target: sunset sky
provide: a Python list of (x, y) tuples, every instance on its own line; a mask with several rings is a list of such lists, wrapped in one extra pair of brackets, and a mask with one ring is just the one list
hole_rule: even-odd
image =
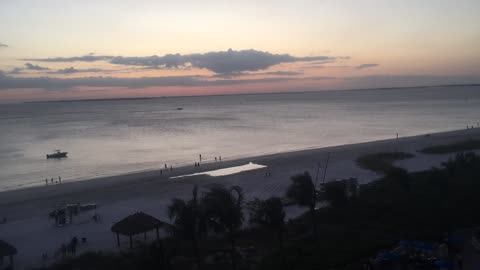
[(207, 1), (173, 1), (67, 0), (51, 1), (1, 0), (0, 5), (0, 102), (41, 100), (197, 95), (350, 89), (404, 86), (480, 83), (480, 0), (335, 0), (285, 1), (279, 0)]

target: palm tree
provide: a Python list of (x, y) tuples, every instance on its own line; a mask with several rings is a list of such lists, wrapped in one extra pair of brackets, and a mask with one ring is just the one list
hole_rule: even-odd
[(255, 199), (250, 203), (250, 212), (251, 210), (250, 223), (251, 223), (260, 225), (271, 231), (276, 232), (278, 239), (281, 252), (283, 253), (283, 235), (285, 227), (285, 212), (283, 206), (282, 200), (277, 197), (273, 197), (265, 200)]
[(315, 240), (318, 240), (318, 235), (316, 223), (315, 207), (316, 203), (316, 191), (311, 177), (309, 173), (305, 172), (304, 174), (299, 174), (291, 177), (292, 183), (288, 188), (287, 193), (287, 197), (293, 200), (297, 204), (301, 206), (305, 206), (309, 207), (309, 213), (310, 213), (313, 230), (313, 235)]
[(201, 267), (201, 257), (199, 251), (198, 243), (199, 237), (206, 233), (206, 220), (202, 206), (198, 201), (198, 186), (195, 186), (192, 191), (193, 195), (192, 199), (186, 201), (177, 198), (173, 199), (171, 204), (168, 208), (168, 213), (171, 220), (173, 220), (173, 233), (191, 242), (193, 247), (194, 254), (199, 268)]
[(235, 252), (236, 231), (242, 226), (244, 218), (242, 207), (244, 198), (242, 189), (238, 186), (233, 186), (228, 189), (220, 185), (214, 185), (209, 191), (204, 194), (203, 201), (210, 226), (212, 227), (215, 232), (226, 232), (228, 236), (231, 246), (231, 254), (232, 268), (236, 269)]

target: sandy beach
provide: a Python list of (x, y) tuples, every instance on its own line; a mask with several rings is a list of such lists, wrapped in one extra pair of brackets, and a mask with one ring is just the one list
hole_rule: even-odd
[[(0, 225), (0, 238), (16, 246), (18, 253), (15, 257), (16, 266), (21, 269), (55, 261), (54, 254), (62, 244), (67, 242), (74, 236), (88, 238), (87, 244), (80, 245), (79, 252), (90, 250), (118, 250), (114, 234), (110, 230), (113, 223), (137, 211), (142, 211), (168, 222), (166, 211), (172, 197), (189, 198), (194, 184), (204, 188), (213, 183), (220, 183), (227, 186), (238, 185), (242, 187), (248, 200), (255, 197), (266, 198), (274, 195), (283, 196), (290, 182), (290, 176), (308, 170), (314, 177), (319, 165), (323, 169), (328, 153), (330, 157), (326, 178), (327, 181), (356, 176), (361, 184), (367, 183), (381, 177), (378, 174), (358, 167), (355, 162), (356, 158), (364, 154), (391, 151), (400, 151), (415, 154), (414, 158), (400, 161), (395, 164), (410, 171), (418, 171), (437, 166), (454, 154), (430, 155), (417, 152), (427, 146), (452, 143), (480, 137), (480, 128), (475, 128), (402, 138), (346, 145), (230, 160), (225, 156), (221, 162), (213, 162), (202, 164), (199, 168), (193, 165), (160, 172), (161, 167), (157, 170), (69, 183), (67, 178), (62, 184), (0, 192), (0, 217), (7, 217), (7, 222)], [(97, 212), (100, 218), (98, 222), (91, 221), (92, 211), (74, 218), (74, 223), (60, 228), (55, 226), (54, 221), (48, 218), (48, 214), (57, 205), (67, 203), (94, 203), (98, 205)], [(245, 165), (250, 162), (267, 166), (272, 175), (265, 178), (265, 169), (258, 169), (225, 176), (211, 177), (202, 175), (177, 178), (172, 177), (235, 166)], [(299, 214), (299, 209), (289, 209), (289, 216)], [(127, 248), (128, 238), (123, 238), (121, 248)], [(45, 252), (48, 256), (48, 260), (41, 260)], [(138, 241), (143, 240), (143, 236), (138, 236)], [(149, 239), (154, 239), (153, 231)]]

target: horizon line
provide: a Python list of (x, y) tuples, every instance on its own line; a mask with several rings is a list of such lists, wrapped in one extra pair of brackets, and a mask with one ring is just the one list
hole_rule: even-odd
[(442, 87), (459, 87), (476, 86), (480, 86), (480, 83), (463, 83), (461, 84), (441, 84), (437, 85), (415, 86), (411, 86), (403, 87), (399, 86), (391, 87), (362, 88), (335, 89), (323, 90), (312, 90), (296, 91), (276, 92), (254, 93), (238, 93), (228, 94), (194, 95), (189, 95), (181, 96), (183, 95), (171, 96), (156, 96), (150, 97), (146, 96), (140, 97), (127, 97), (109, 98), (75, 99), (49, 100), (39, 100), (25, 101), (2, 103), (1, 101), (0, 104), (17, 104), (40, 103), (72, 102), (90, 102), (113, 101), (136, 100), (163, 99), (161, 98), (180, 98), (203, 97), (228, 96), (251, 95), (285, 94), (305, 93), (320, 92), (345, 91), (379, 90), (407, 89), (425, 88)]

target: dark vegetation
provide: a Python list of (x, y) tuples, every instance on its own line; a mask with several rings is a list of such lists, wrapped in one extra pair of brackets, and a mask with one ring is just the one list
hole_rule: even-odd
[(469, 140), (465, 141), (453, 144), (443, 145), (430, 146), (430, 147), (423, 148), (420, 152), (428, 154), (445, 154), (458, 152), (475, 150), (480, 149), (480, 140)]
[[(243, 207), (243, 194), (238, 187), (227, 188), (220, 186), (213, 187), (200, 197), (195, 189), (191, 201), (173, 200), (169, 211), (175, 230), (171, 237), (122, 254), (90, 253), (62, 262), (48, 269), (276, 269), (359, 269), (366, 258), (385, 248), (390, 248), (401, 240), (413, 240), (436, 241), (443, 237), (444, 233), (480, 225), (480, 157), (472, 153), (460, 153), (454, 158), (444, 163), (441, 168), (410, 174), (400, 168), (391, 168), (382, 179), (360, 187), (360, 191), (352, 196), (342, 195), (341, 185), (336, 184), (315, 193), (310, 175), (306, 173), (292, 177), (292, 184), (287, 193), (291, 200), (310, 209), (306, 214), (294, 220), (286, 221), (282, 198), (272, 198), (265, 200), (256, 199)], [(331, 207), (312, 210), (311, 199), (316, 200), (320, 197), (331, 200)], [(244, 212), (249, 209), (252, 224), (258, 225), (250, 229), (240, 229), (244, 219)]]
[(397, 160), (409, 159), (414, 157), (414, 155), (409, 153), (401, 152), (385, 152), (381, 153), (367, 154), (357, 158), (356, 162), (359, 167), (379, 173), (383, 174), (386, 173), (393, 168), (393, 162)]
[(314, 238), (318, 240), (317, 220), (315, 217), (316, 195), (315, 187), (311, 177), (309, 173), (307, 171), (303, 174), (296, 175), (291, 178), (292, 182), (290, 186), (287, 191), (287, 197), (299, 206), (303, 206), (308, 207), (309, 211), (310, 219)]

